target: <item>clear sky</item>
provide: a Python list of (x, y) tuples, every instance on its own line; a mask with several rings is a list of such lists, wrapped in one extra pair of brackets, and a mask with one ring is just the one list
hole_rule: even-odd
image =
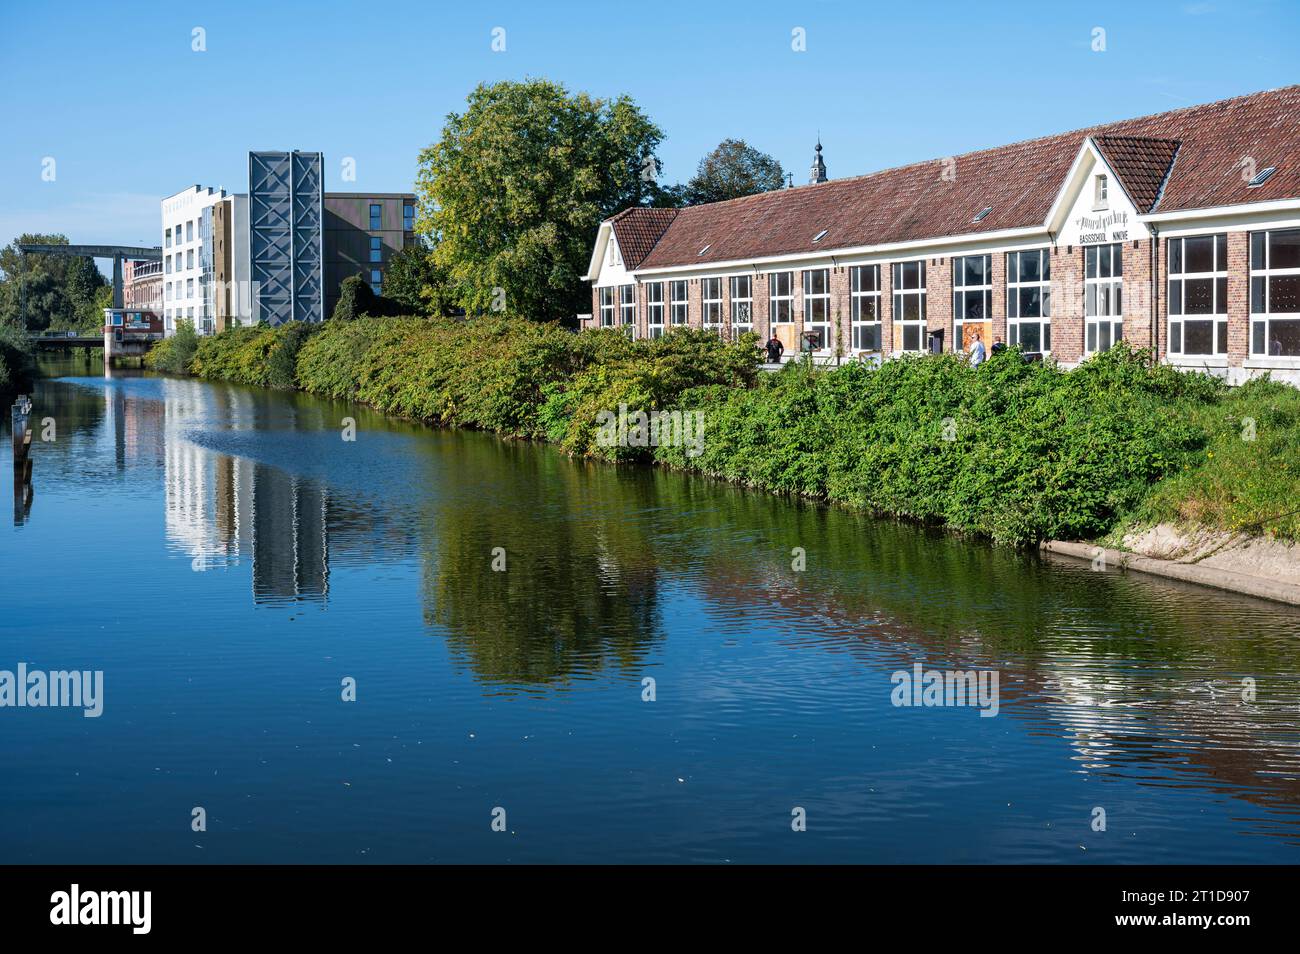
[[(245, 191), (248, 149), (299, 149), (325, 152), (328, 191), (410, 191), (420, 149), (436, 140), (444, 118), (478, 82), (535, 75), (602, 96), (629, 93), (664, 130), (665, 180), (687, 179), (699, 158), (725, 137), (740, 137), (777, 158), (804, 183), (819, 130), (832, 179), (1104, 122), (1300, 82), (1300, 3), (1295, 0), (970, 3), (914, 2), (713, 2), (528, 3), (348, 2), (97, 3), (0, 0), (0, 245), (24, 231), (63, 232), (71, 241), (160, 244), (159, 199), (195, 183)], [(356, 182), (341, 181), (343, 158), (356, 160)], [(206, 51), (192, 50), (194, 28), (205, 30)], [(491, 49), (495, 27), (505, 29), (505, 51)], [(806, 50), (791, 49), (794, 29), (804, 30)], [(53, 182), (41, 178), (47, 156), (55, 159)], [(1095, 28), (1104, 29), (1105, 51), (1093, 50)]]

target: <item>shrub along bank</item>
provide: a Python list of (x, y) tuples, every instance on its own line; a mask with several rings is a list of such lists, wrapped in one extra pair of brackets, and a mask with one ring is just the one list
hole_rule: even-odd
[(25, 332), (11, 325), (0, 324), (0, 396), (5, 397), (19, 393), (31, 386), (35, 364), (32, 346)]
[[(758, 375), (755, 339), (726, 344), (707, 331), (684, 330), (653, 341), (630, 341), (613, 329), (572, 334), (553, 325), (513, 319), (366, 318), (322, 324), (236, 329), (200, 341), (189, 367), (200, 376), (360, 401), (380, 410), (437, 424), (551, 441), (573, 454), (623, 461), (655, 462), (768, 490), (828, 500), (867, 511), (909, 517), (1019, 545), (1046, 539), (1096, 539), (1134, 522), (1193, 521), (1219, 529), (1250, 528), (1288, 539), (1300, 538), (1300, 517), (1279, 515), (1296, 508), (1294, 475), (1300, 467), (1300, 391), (1267, 381), (1232, 390), (1209, 377), (1151, 364), (1148, 354), (1117, 347), (1070, 372), (1022, 362), (1014, 351), (1001, 354), (975, 369), (953, 355), (902, 358), (876, 368), (854, 363), (826, 371), (793, 364), (776, 374)], [(623, 410), (636, 424), (635, 412), (678, 411), (701, 416), (703, 441), (631, 447), (602, 441), (602, 414)]]

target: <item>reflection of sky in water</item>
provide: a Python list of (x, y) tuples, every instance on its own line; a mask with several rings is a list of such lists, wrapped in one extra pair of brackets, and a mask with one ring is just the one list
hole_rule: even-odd
[[(0, 627), (0, 664), (105, 669), (106, 715), (94, 722), (54, 711), (0, 713), (0, 740), (13, 776), (0, 801), (0, 860), (391, 861), (1294, 861), (1300, 769), (1296, 712), (1300, 612), (1254, 600), (1007, 551), (689, 477), (570, 461), (550, 449), (385, 420), (364, 409), (292, 395), (149, 377), (43, 382), (35, 413), (57, 418), (60, 440), (36, 448), (33, 505), (26, 525), (1, 531), (0, 574), (30, 581)], [(930, 668), (997, 668), (1002, 714), (989, 720), (968, 709), (893, 709), (889, 674), (919, 662)], [(512, 841), (492, 840), (486, 814), (497, 803), (511, 811)], [(205, 804), (214, 823), (198, 848), (187, 827), (190, 805)], [(789, 837), (791, 806), (808, 808), (809, 832)], [(358, 703), (338, 702), (341, 676), (358, 678)], [(807, 549), (808, 571), (790, 572), (791, 547)], [(1092, 807), (1106, 808), (1109, 831), (1090, 831)], [(356, 443), (341, 440), (343, 417), (358, 419)], [(641, 702), (641, 679), (655, 677), (657, 701)], [(491, 550), (507, 550), (507, 572), (491, 572)], [(1242, 702), (1242, 678), (1257, 680), (1258, 701)]]

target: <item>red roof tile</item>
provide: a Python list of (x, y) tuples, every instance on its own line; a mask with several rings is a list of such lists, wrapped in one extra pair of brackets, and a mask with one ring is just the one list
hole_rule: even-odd
[(1093, 138), (1100, 152), (1119, 178), (1140, 213), (1150, 212), (1156, 204), (1181, 144), (1176, 140), (1146, 137), (1099, 135)]
[(629, 208), (610, 219), (624, 265), (628, 268), (636, 268), (660, 239), (677, 214), (678, 209), (638, 208)]
[[(737, 260), (982, 233), (1043, 224), (1085, 138), (1092, 135), (1136, 203), (1164, 212), (1300, 197), (1300, 85), (1128, 120), (855, 177), (676, 210), (628, 209), (612, 219), (627, 266), (648, 268)], [(1278, 171), (1262, 186), (1248, 190), (1242, 171), (1247, 156), (1258, 170), (1275, 165)], [(986, 206), (993, 210), (977, 224), (972, 219)], [(825, 228), (828, 234), (814, 246), (812, 238)]]

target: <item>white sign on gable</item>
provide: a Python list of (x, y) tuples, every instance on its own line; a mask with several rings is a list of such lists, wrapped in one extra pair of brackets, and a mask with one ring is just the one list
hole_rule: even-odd
[(1078, 189), (1057, 239), (1058, 245), (1081, 246), (1115, 243), (1147, 238), (1150, 232), (1138, 219), (1136, 210), (1111, 170), (1103, 163), (1097, 160), (1094, 153), (1091, 165), (1080, 178)]

